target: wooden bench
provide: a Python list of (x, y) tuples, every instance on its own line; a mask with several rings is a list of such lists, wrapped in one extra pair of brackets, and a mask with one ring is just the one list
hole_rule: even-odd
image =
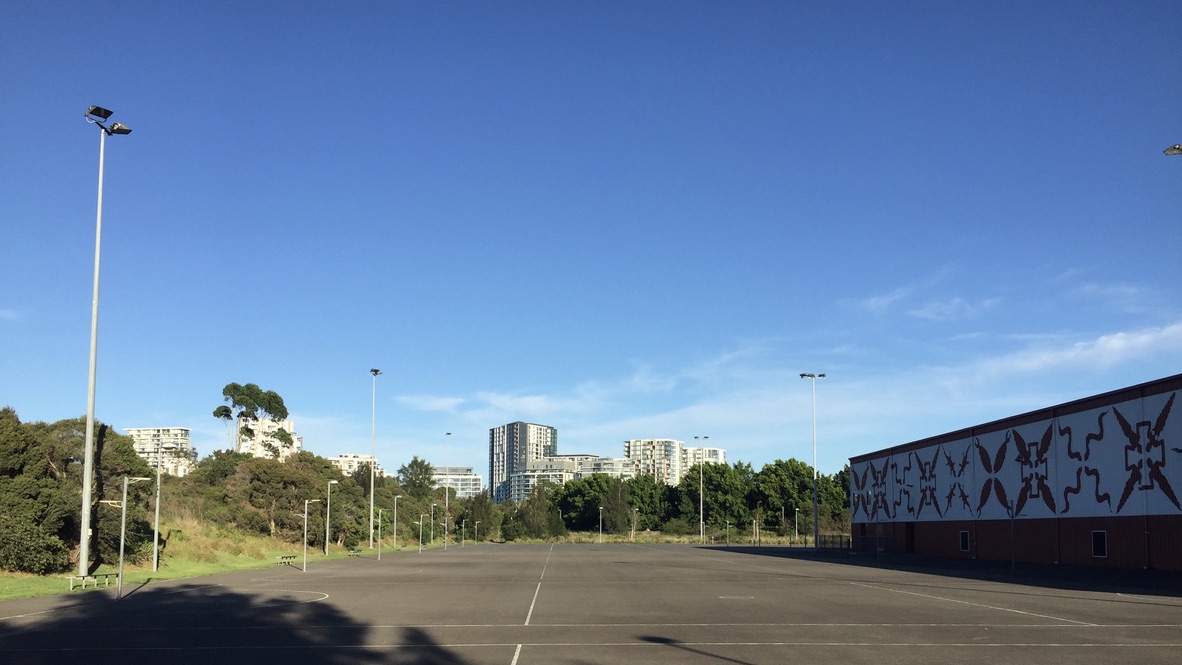
[(359, 556), (361, 555), (361, 551), (359, 549), (355, 548), (350, 548), (348, 551), (348, 556), (353, 557)]
[(81, 575), (74, 575), (68, 576), (70, 590), (72, 591), (76, 586), (80, 586), (80, 588), (85, 589), (88, 581), (92, 582), (92, 587), (97, 588), (99, 579), (103, 579), (104, 587), (108, 587), (113, 579), (118, 582), (118, 573), (97, 573), (99, 574)]
[(289, 565), (294, 564), (296, 557), (295, 555), (282, 555), (276, 557), (277, 561), (277, 565)]

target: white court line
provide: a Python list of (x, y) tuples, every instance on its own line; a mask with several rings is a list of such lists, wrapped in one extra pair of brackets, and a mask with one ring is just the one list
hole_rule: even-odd
[(852, 585), (925, 598), (989, 609), (1015, 613), (1024, 615), (1087, 626), (1096, 626), (1096, 624), (1048, 615), (1044, 615), (1015, 609), (994, 606), (953, 599), (932, 595), (900, 590), (869, 584), (854, 582), (850, 582)]
[(511, 665), (516, 665), (518, 661), (521, 651), (523, 644), (517, 644), (512, 661), (511, 660)]
[(524, 623), (523, 625), (529, 625), (540, 590), (544, 576), (554, 545), (552, 544), (550, 549), (548, 552), (546, 561), (544, 564), (542, 572)]

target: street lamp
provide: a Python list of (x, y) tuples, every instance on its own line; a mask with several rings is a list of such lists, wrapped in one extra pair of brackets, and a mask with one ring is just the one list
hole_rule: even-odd
[(1182, 155), (1182, 144), (1174, 144), (1164, 150), (1164, 154), (1169, 156)]
[(795, 513), (794, 520), (794, 535), (793, 544), (797, 544), (798, 536), (799, 506), (794, 508)]
[(397, 528), (398, 520), (397, 516), (398, 506), (398, 502), (402, 497), (404, 495), (394, 495), (394, 506), (393, 525), (392, 523), (395, 550), (398, 551), (398, 537)]
[[(157, 444), (156, 453), (156, 476), (154, 529), (153, 544), (153, 571), (158, 571), (159, 553), (159, 532), (160, 510), (161, 488), (161, 479), (162, 455), (165, 448), (163, 439), (159, 439)], [(170, 443), (166, 448), (170, 450), (176, 448), (175, 444)]]
[(631, 541), (634, 542), (635, 538), (636, 525), (638, 517), (638, 508), (633, 506), (632, 522), (632, 526)]
[(86, 575), (89, 571), (89, 557), (92, 487), (94, 468), (94, 429), (95, 393), (97, 358), (97, 327), (98, 323), (103, 189), (105, 151), (105, 137), (114, 134), (123, 135), (131, 133), (131, 129), (117, 122), (108, 127), (104, 124), (112, 114), (111, 110), (91, 105), (85, 113), (85, 120), (100, 127), (100, 144), (95, 242), (95, 250), (89, 359), (87, 410), (84, 450), (84, 464), (82, 484), (82, 502), (80, 534), (79, 575)]
[(419, 553), (421, 554), (423, 550), (423, 521), (426, 516), (425, 514), (420, 514), (420, 519), (416, 522), (419, 526)]
[(444, 550), (446, 551), (448, 544), (450, 514), (449, 507), (449, 497), (450, 493), (449, 484), (450, 480), (449, 475), (450, 474), (448, 464), (449, 444), (451, 433), (446, 431), (445, 438), (445, 456), (444, 474), (445, 504), (444, 537)]
[(377, 560), (381, 561), (381, 555), (382, 525), (383, 509), (378, 508), (377, 532), (378, 530), (377, 545)]
[[(124, 476), (123, 480), (122, 501), (120, 502), (121, 510), (120, 550), (117, 581), (117, 595), (116, 600), (121, 599), (122, 594), (124, 559), (124, 547), (126, 531), (127, 498), (128, 486), (130, 483), (150, 480), (150, 478), (144, 477), (130, 477)], [(110, 501), (103, 501), (102, 503), (113, 504), (116, 502)]]
[(474, 539), (477, 543), (479, 541), (478, 536), (478, 529), (480, 522), (478, 519), (474, 524)]
[(307, 542), (308, 536), (307, 532), (308, 518), (308, 507), (310, 503), (315, 503), (321, 501), (318, 499), (306, 499), (304, 503), (304, 512), (303, 516), (304, 524), (303, 549), (303, 567), (302, 572), (306, 572), (307, 558)]
[(430, 537), (430, 541), (433, 545), (434, 541), (434, 531), (435, 525), (434, 514), (434, 510), (437, 505), (436, 503), (432, 503), (430, 513), (431, 524)]
[(331, 485), (340, 483), (338, 480), (328, 480), (327, 485), (326, 522), (326, 532), (324, 548), (325, 557), (328, 553), (330, 535), (331, 505)]
[(801, 373), (800, 378), (811, 380), (812, 392), (812, 418), (813, 480), (813, 511), (814, 549), (819, 548), (819, 525), (818, 520), (819, 516), (818, 505), (818, 480), (816, 442), (816, 409), (815, 386), (816, 380), (825, 378), (826, 374)]
[(599, 542), (602, 543), (603, 541), (603, 507), (599, 505)]
[[(704, 448), (699, 448), (699, 471), (700, 478), (699, 495), (700, 503), (699, 507), (700, 525), (700, 542), (704, 545), (704, 487), (703, 478), (705, 458), (705, 453)], [(695, 440), (701, 439), (703, 446), (710, 436), (694, 436)]]
[(466, 517), (462, 521), (461, 545), (461, 547), (464, 547), (464, 542), (466, 538)]
[(369, 538), (369, 548), (373, 549), (374, 523), (374, 501), (376, 466), (376, 377), (382, 373), (380, 369), (375, 369), (369, 370), (373, 377), (372, 397), (371, 406), (371, 430), (370, 493)]

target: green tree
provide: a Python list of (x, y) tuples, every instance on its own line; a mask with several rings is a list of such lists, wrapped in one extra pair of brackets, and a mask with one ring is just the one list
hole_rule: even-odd
[[(243, 385), (236, 383), (228, 383), (223, 390), (223, 398), (226, 403), (215, 408), (213, 416), (227, 422), (234, 421), (236, 432), (242, 437), (250, 439), (256, 435), (254, 428), (260, 419), (265, 418), (275, 421), (287, 420), (288, 411), (281, 396), (273, 391), (264, 391), (256, 384), (250, 383)], [(262, 445), (278, 459), (282, 450), (289, 450), (293, 444), (291, 436), (285, 429), (279, 428), (274, 434), (267, 437)]]
[(412, 496), (419, 499), (425, 499), (430, 496), (435, 486), (434, 477), (434, 467), (428, 462), (414, 456), (411, 461), (400, 467), (397, 473), (398, 483)]
[(637, 508), (637, 529), (659, 529), (670, 517), (671, 496), (675, 490), (664, 483), (660, 482), (652, 475), (641, 475), (624, 481), (632, 507)]

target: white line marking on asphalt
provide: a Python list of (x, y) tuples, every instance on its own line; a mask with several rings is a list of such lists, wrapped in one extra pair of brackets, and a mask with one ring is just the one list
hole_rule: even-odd
[(1095, 626), (1096, 624), (1059, 617), (1034, 613), (1015, 609), (994, 606), (953, 599), (932, 595), (894, 589), (871, 584), (852, 582), (849, 584), (885, 591), (961, 604), (977, 607), (1014, 613), (1086, 626)]
[(522, 648), (522, 644), (517, 644), (512, 661), (511, 660), (511, 665), (516, 665)]
[(527, 615), (524, 625), (528, 626), (529, 625), (540, 590), (544, 576), (554, 545), (552, 544), (543, 567), (535, 593), (527, 614)]
[(526, 626), (530, 625), (530, 622), (536, 601), (539, 594), (542, 583), (543, 582), (539, 581), (524, 624)]

